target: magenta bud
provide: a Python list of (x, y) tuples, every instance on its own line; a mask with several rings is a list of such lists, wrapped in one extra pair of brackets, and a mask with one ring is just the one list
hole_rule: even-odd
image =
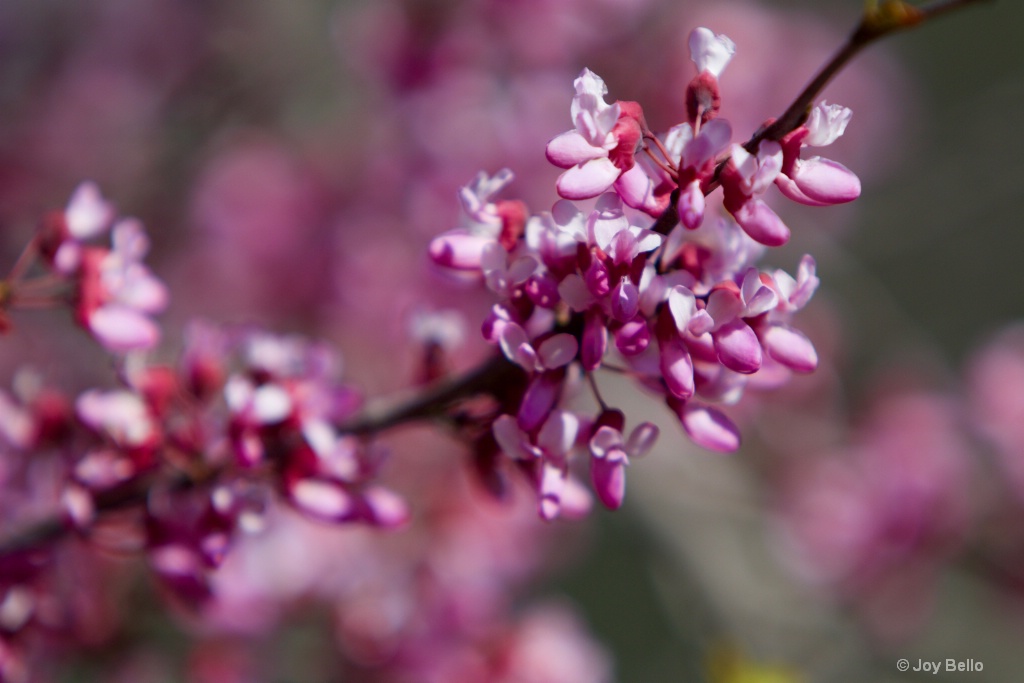
[(763, 200), (751, 198), (741, 205), (732, 213), (737, 222), (748, 235), (759, 243), (772, 247), (780, 246), (788, 242), (790, 235), (789, 229), (778, 216)]
[(711, 334), (719, 359), (725, 367), (743, 374), (750, 374), (757, 371), (760, 367), (762, 362), (762, 351), (760, 342), (752, 329), (742, 319), (734, 319)]
[(677, 204), (677, 208), (681, 223), (688, 229), (693, 230), (697, 228), (702, 224), (705, 210), (705, 197), (701, 189), (699, 180), (694, 180), (681, 190)]
[(625, 460), (621, 450), (617, 450), (602, 457), (591, 457), (591, 472), (594, 491), (603, 505), (612, 510), (619, 509), (623, 503), (625, 492)]
[(463, 270), (479, 270), (481, 266), (481, 260), (484, 247), (495, 240), (486, 237), (459, 233), (447, 233), (432, 240), (428, 248), (428, 252), (432, 260), (440, 266)]
[(624, 356), (632, 356), (641, 353), (650, 345), (650, 332), (646, 323), (641, 317), (625, 323), (615, 334), (616, 347)]
[(596, 298), (604, 297), (611, 289), (608, 270), (600, 259), (594, 259), (584, 275), (584, 280), (590, 293)]
[(807, 373), (816, 369), (818, 362), (816, 350), (810, 340), (800, 332), (791, 328), (780, 325), (771, 325), (761, 334), (765, 349), (774, 360), (797, 372)]
[(584, 370), (593, 371), (600, 366), (607, 348), (608, 340), (608, 331), (605, 325), (602, 314), (598, 311), (592, 309), (586, 313), (580, 354), (581, 360)]
[(564, 369), (537, 374), (530, 383), (520, 405), (517, 415), (517, 423), (524, 432), (532, 433), (543, 424), (550, 414), (557, 402), (565, 375)]
[(738, 449), (740, 442), (739, 430), (722, 412), (714, 408), (691, 403), (677, 402), (670, 403), (680, 420), (689, 437), (698, 445), (708, 449), (720, 452), (732, 452)]
[(673, 396), (682, 399), (689, 399), (694, 392), (693, 364), (689, 353), (684, 343), (677, 337), (659, 337), (660, 367), (665, 383)]

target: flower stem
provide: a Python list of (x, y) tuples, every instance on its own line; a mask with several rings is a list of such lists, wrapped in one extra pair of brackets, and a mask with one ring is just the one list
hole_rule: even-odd
[(868, 10), (842, 47), (836, 53), (819, 71), (783, 114), (772, 123), (758, 131), (744, 146), (748, 152), (755, 154), (761, 140), (779, 140), (805, 122), (816, 98), (853, 57), (870, 44), (881, 38), (896, 32), (912, 28), (941, 15), (976, 3), (991, 0), (937, 0), (919, 8), (899, 0), (887, 0)]
[(425, 392), (417, 394), (410, 399), (381, 409), (369, 410), (354, 419), (336, 426), (340, 432), (361, 435), (371, 435), (410, 422), (436, 417), (458, 402), (478, 395), (498, 393), (503, 386), (523, 372), (501, 355), (495, 355), (467, 374), (429, 388)]

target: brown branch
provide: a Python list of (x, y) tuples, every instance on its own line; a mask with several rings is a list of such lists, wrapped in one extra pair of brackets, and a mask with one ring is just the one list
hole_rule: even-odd
[(434, 386), (404, 402), (383, 409), (367, 411), (350, 421), (337, 425), (338, 430), (343, 433), (363, 435), (375, 434), (408, 422), (430, 419), (444, 413), (456, 403), (475, 396), (498, 393), (505, 383), (522, 374), (522, 370), (500, 354), (493, 357), (465, 375)]
[[(0, 559), (38, 549), (49, 543), (57, 540), (75, 528), (61, 514), (41, 519), (16, 530), (0, 540)], [(154, 472), (149, 475), (123, 483), (95, 496), (94, 505), (96, 513), (102, 513), (125, 509), (144, 502), (153, 486), (160, 477), (160, 473)], [(183, 476), (171, 481), (171, 488), (175, 490), (190, 488), (200, 482)]]
[[(406, 423), (430, 419), (442, 414), (460, 401), (484, 394), (499, 394), (507, 383), (516, 380), (523, 371), (500, 355), (495, 355), (468, 374), (428, 388), (411, 399), (379, 410), (367, 411), (350, 421), (336, 426), (343, 433), (363, 435), (376, 434)], [(100, 514), (127, 509), (145, 502), (153, 486), (160, 480), (168, 482), (172, 490), (181, 491), (192, 489), (210, 481), (218, 475), (219, 469), (204, 470), (196, 475), (174, 469), (168, 478), (169, 470), (160, 470), (95, 495), (95, 513)], [(61, 515), (37, 520), (0, 538), (0, 559), (35, 550), (61, 538), (74, 528)]]
[[(910, 29), (945, 14), (971, 5), (995, 0), (938, 0), (921, 7), (914, 6), (900, 0), (883, 0), (880, 5), (867, 11), (856, 28), (836, 53), (818, 72), (784, 112), (770, 124), (759, 129), (743, 146), (750, 154), (755, 154), (762, 140), (779, 140), (803, 124), (807, 119), (816, 99), (831, 81), (861, 50), (881, 38), (897, 32)], [(719, 177), (728, 162), (728, 157), (718, 163), (711, 182), (705, 187), (705, 195), (709, 194), (720, 186)]]
[(866, 47), (881, 38), (897, 32), (910, 29), (944, 14), (960, 9), (969, 5), (992, 0), (938, 0), (922, 7), (916, 7), (900, 0), (884, 0), (879, 6), (865, 13), (860, 23), (837, 53), (825, 64), (781, 116), (770, 125), (758, 131), (744, 146), (747, 151), (754, 154), (762, 140), (779, 140), (805, 122), (817, 97), (850, 60)]

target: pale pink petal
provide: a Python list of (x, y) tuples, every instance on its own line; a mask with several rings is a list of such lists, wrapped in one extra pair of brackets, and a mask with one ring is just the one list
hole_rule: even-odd
[(721, 326), (735, 319), (742, 313), (743, 305), (740, 294), (731, 289), (720, 287), (712, 290), (709, 296), (706, 311), (713, 320), (716, 326)]
[(780, 325), (771, 325), (762, 335), (762, 339), (765, 349), (772, 358), (793, 370), (799, 372), (811, 372), (817, 367), (818, 357), (813, 345), (810, 340), (799, 331)]
[(611, 452), (608, 457), (597, 457), (591, 458), (591, 471), (593, 488), (598, 498), (608, 509), (615, 510), (620, 508), (623, 502), (625, 493), (625, 460), (621, 450)]
[(659, 339), (660, 369), (665, 382), (672, 395), (682, 399), (689, 399), (694, 394), (694, 382), (692, 361), (689, 353), (682, 341), (678, 339)]
[(537, 269), (540, 264), (531, 256), (525, 255), (517, 258), (509, 265), (507, 276), (509, 281), (514, 285), (518, 285), (526, 281)]
[(81, 243), (70, 240), (65, 240), (58, 248), (53, 258), (53, 264), (56, 271), (63, 275), (71, 275), (78, 267), (81, 262), (83, 247)]
[(697, 68), (698, 72), (708, 71), (717, 78), (734, 55), (736, 47), (732, 40), (722, 34), (716, 35), (709, 29), (701, 27), (691, 31), (688, 42), (691, 57)]
[(37, 428), (35, 419), (32, 412), (23, 407), (5, 392), (0, 390), (0, 435), (10, 444), (19, 449), (26, 449), (30, 448), (37, 435)]
[(106, 349), (117, 352), (153, 348), (160, 340), (160, 329), (154, 322), (136, 309), (118, 305), (105, 305), (95, 310), (88, 318), (88, 329)]
[(110, 488), (132, 477), (136, 473), (131, 461), (115, 450), (88, 451), (74, 466), (74, 478), (88, 488), (94, 490), (100, 490)]
[(411, 516), (409, 508), (404, 499), (392, 491), (380, 486), (370, 486), (363, 493), (363, 501), (368, 509), (371, 523), (378, 527), (386, 529), (395, 529), (403, 527), (409, 520)]
[(108, 226), (115, 213), (113, 206), (102, 198), (98, 186), (94, 183), (86, 181), (80, 184), (73, 193), (65, 210), (65, 218), (69, 234), (76, 240), (83, 241), (98, 235)]
[(479, 263), (480, 269), (486, 274), (496, 271), (504, 271), (508, 264), (508, 253), (504, 247), (496, 241), (490, 240), (481, 248)]
[(528, 371), (533, 371), (537, 365), (537, 356), (524, 329), (518, 324), (510, 322), (502, 326), (499, 335), (499, 341), (503, 354), (511, 361), (519, 365)]
[(696, 312), (687, 325), (686, 331), (695, 337), (699, 337), (709, 332), (714, 329), (715, 323), (713, 319), (707, 311), (702, 309)]
[(509, 415), (500, 415), (492, 425), (492, 434), (504, 454), (509, 458), (523, 460), (529, 460), (539, 456), (538, 452), (533, 449), (526, 434), (520, 429), (515, 419)]
[(283, 387), (275, 384), (264, 384), (256, 389), (252, 397), (252, 410), (253, 418), (260, 424), (268, 425), (283, 422), (291, 413), (294, 405), (291, 396)]
[(741, 288), (742, 297), (745, 303), (743, 314), (746, 317), (754, 317), (773, 309), (778, 305), (778, 298), (775, 290), (763, 283), (759, 272), (755, 268), (751, 268), (745, 273)]
[(635, 427), (628, 438), (626, 449), (630, 457), (641, 457), (648, 453), (653, 446), (659, 435), (659, 428), (651, 422), (643, 422)]
[(288, 495), (292, 503), (301, 511), (315, 518), (326, 521), (343, 521), (354, 511), (354, 501), (345, 489), (338, 483), (320, 479), (301, 479), (292, 483), (288, 488)]
[(541, 363), (546, 369), (553, 369), (566, 365), (574, 359), (578, 351), (578, 343), (573, 335), (566, 333), (559, 333), (547, 339), (539, 345), (538, 356)]
[(593, 500), (588, 488), (573, 476), (568, 476), (561, 492), (559, 514), (568, 519), (580, 519), (584, 517), (592, 510)]
[(118, 221), (112, 229), (111, 240), (113, 250), (126, 260), (131, 261), (141, 261), (149, 249), (150, 243), (140, 220), (133, 218), (126, 218)]
[(828, 105), (823, 101), (812, 109), (805, 125), (809, 132), (803, 140), (803, 144), (811, 146), (825, 146), (830, 144), (843, 134), (852, 116), (852, 111), (848, 108), (836, 104)]
[(540, 430), (537, 436), (537, 446), (541, 448), (546, 455), (561, 457), (567, 455), (572, 449), (578, 437), (580, 428), (580, 420), (573, 412), (557, 410), (552, 412)]
[(682, 163), (684, 167), (699, 169), (705, 164), (712, 160), (727, 149), (731, 140), (732, 132), (730, 124), (726, 119), (718, 118), (710, 120), (702, 126), (698, 135), (687, 143), (683, 149), (682, 158)]
[(663, 236), (651, 230), (643, 228), (638, 229), (634, 226), (631, 230), (636, 240), (636, 248), (638, 253), (645, 253), (658, 248), (663, 243)]
[(539, 508), (540, 516), (545, 520), (550, 521), (558, 516), (561, 506), (561, 499), (567, 476), (567, 469), (546, 461), (542, 466), (540, 486), (539, 485), (540, 503)]
[(741, 186), (747, 195), (761, 194), (771, 185), (782, 170), (783, 154), (779, 143), (772, 141), (761, 142), (756, 156), (751, 154), (741, 145), (733, 143), (730, 154), (732, 163), (741, 179)]
[(160, 280), (152, 275), (149, 270), (140, 264), (133, 264), (124, 274), (124, 278), (121, 283), (121, 287), (112, 292), (118, 302), (147, 313), (153, 314), (161, 312), (167, 307), (169, 300), (169, 291), (166, 285)]
[(559, 195), (566, 199), (586, 199), (598, 196), (610, 188), (620, 175), (620, 171), (608, 158), (600, 158), (587, 162), (581, 166), (575, 166), (563, 172), (556, 182), (556, 187)]
[(546, 156), (549, 162), (558, 167), (567, 169), (591, 160), (608, 156), (608, 151), (602, 147), (592, 145), (577, 131), (573, 130), (559, 135), (548, 142), (546, 150)]
[(463, 270), (479, 270), (484, 249), (488, 244), (495, 242), (494, 238), (452, 231), (441, 235), (430, 242), (428, 252), (432, 260), (440, 266)]
[(682, 155), (687, 145), (693, 138), (693, 127), (688, 123), (683, 123), (672, 127), (665, 135), (663, 144), (669, 153), (669, 158), (673, 163), (680, 164)]
[(465, 211), (469, 215), (479, 220), (486, 214), (492, 198), (514, 179), (514, 174), (509, 168), (502, 168), (492, 178), (484, 171), (478, 172), (474, 179), (467, 185), (459, 189), (459, 198)]
[(180, 576), (192, 576), (201, 572), (198, 556), (192, 549), (182, 544), (175, 543), (160, 546), (149, 551), (149, 559), (155, 570), (165, 575)]
[(767, 246), (780, 246), (788, 242), (790, 235), (789, 229), (768, 205), (763, 200), (751, 198), (747, 201), (733, 213), (735, 220), (752, 239)]
[(705, 211), (705, 195), (701, 189), (699, 180), (695, 180), (681, 190), (677, 206), (677, 210), (679, 214), (681, 223), (689, 230), (695, 230), (702, 224)]
[(558, 286), (558, 295), (574, 312), (578, 312), (588, 309), (594, 298), (587, 286), (582, 277), (576, 274), (571, 274), (564, 279)]
[(617, 195), (612, 195), (614, 202), (605, 199), (611, 194), (603, 194), (596, 209), (588, 218), (588, 232), (591, 244), (595, 244), (604, 251), (608, 252), (614, 240), (620, 232), (627, 231), (629, 227), (629, 223), (621, 208), (621, 202)]
[(708, 449), (721, 452), (732, 452), (738, 449), (740, 442), (740, 434), (735, 425), (720, 411), (715, 408), (688, 403), (679, 412), (679, 416), (685, 430), (692, 440), (697, 444)]
[(623, 276), (621, 280), (611, 294), (611, 311), (614, 318), (620, 321), (627, 321), (636, 316), (639, 308), (639, 292), (637, 287), (627, 276)]
[(680, 334), (684, 332), (697, 310), (696, 305), (696, 298), (692, 291), (683, 286), (675, 286), (670, 291), (668, 297), (668, 304), (670, 313), (674, 323)]
[(82, 487), (74, 484), (67, 484), (61, 496), (61, 506), (67, 519), (75, 528), (83, 530), (92, 524), (96, 516), (95, 501), (89, 491)]
[(816, 275), (816, 263), (813, 257), (809, 255), (804, 255), (801, 260), (798, 268), (796, 281), (797, 285), (796, 291), (793, 292), (789, 298), (790, 303), (794, 308), (799, 309), (807, 304), (821, 282)]
[(791, 200), (804, 205), (811, 206), (828, 206), (829, 203), (816, 200), (811, 198), (804, 193), (793, 179), (784, 174), (780, 173), (775, 180), (775, 184), (779, 189), (781, 194)]
[(615, 181), (614, 188), (625, 204), (633, 208), (642, 210), (647, 207), (652, 200), (653, 185), (649, 177), (640, 165), (636, 164), (624, 173)]
[(615, 334), (616, 349), (625, 356), (634, 356), (646, 350), (650, 342), (650, 332), (646, 323), (642, 318), (638, 318), (624, 324)]
[(589, 445), (591, 451), (594, 456), (598, 458), (605, 458), (613, 449), (622, 449), (624, 445), (621, 432), (618, 430), (608, 426), (601, 426), (594, 434), (591, 438)]
[(819, 157), (797, 161), (794, 170), (793, 181), (804, 196), (822, 204), (837, 204), (852, 201), (861, 195), (861, 185), (859, 179), (855, 174), (840, 163)]
[(636, 237), (631, 230), (627, 229), (619, 232), (615, 235), (607, 251), (612, 258), (614, 265), (619, 266), (626, 264), (631, 263), (639, 253), (638, 243)]

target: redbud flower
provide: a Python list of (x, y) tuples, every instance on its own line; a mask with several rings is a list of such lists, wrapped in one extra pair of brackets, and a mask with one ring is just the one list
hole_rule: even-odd
[(132, 219), (124, 219), (113, 228), (111, 251), (87, 247), (83, 253), (78, 274), (79, 296), (76, 316), (104, 347), (112, 351), (123, 351), (152, 348), (159, 341), (160, 329), (148, 316), (161, 312), (167, 305), (168, 295), (165, 285), (153, 275), (142, 262), (149, 245), (140, 223)]
[(87, 181), (80, 184), (74, 191), (58, 221), (45, 223), (41, 241), (41, 249), (44, 256), (48, 258), (57, 272), (66, 275), (72, 274), (79, 266), (83, 245), (90, 240), (99, 236), (108, 229), (116, 213), (114, 206), (102, 198), (97, 184)]
[(823, 147), (830, 144), (843, 134), (852, 114), (848, 108), (821, 102), (812, 110), (806, 123), (789, 134), (781, 141), (784, 157), (782, 169), (775, 182), (784, 195), (793, 200), (807, 205), (822, 206), (851, 201), (859, 196), (861, 188), (859, 178), (839, 162), (819, 157), (800, 159), (800, 152), (803, 146)]
[(547, 145), (547, 158), (554, 165), (567, 169), (559, 178), (556, 184), (559, 195), (567, 199), (584, 199), (597, 196), (611, 188), (622, 175), (635, 167), (634, 155), (642, 137), (645, 126), (639, 105), (632, 102), (619, 102), (609, 105), (603, 100), (608, 91), (603, 80), (588, 69), (584, 69), (574, 83), (576, 93), (571, 106), (571, 116), (576, 128), (552, 139)]
[[(634, 428), (628, 439), (623, 439), (621, 414), (616, 411), (607, 411), (617, 415), (619, 419), (610, 421), (615, 423), (600, 425), (593, 434), (589, 442), (591, 456), (591, 470), (594, 489), (602, 503), (610, 509), (618, 509), (622, 504), (625, 493), (625, 468), (629, 463), (630, 458), (642, 457), (652, 448), (659, 432), (658, 427), (646, 421)], [(599, 416), (598, 423), (603, 420)]]
[(716, 35), (708, 29), (701, 27), (692, 31), (688, 40), (691, 58), (697, 68), (698, 74), (687, 87), (686, 98), (688, 121), (695, 126), (708, 122), (717, 115), (721, 101), (718, 83), (718, 79), (735, 52), (735, 44), (725, 35)]
[[(511, 225), (520, 221), (525, 222), (525, 216), (510, 215), (514, 212), (502, 211), (502, 203), (491, 201), (496, 194), (513, 180), (513, 173), (507, 169), (502, 169), (492, 177), (481, 171), (470, 184), (460, 189), (459, 196), (463, 208), (462, 225), (447, 232), (434, 239), (429, 246), (429, 254), (438, 265), (461, 270), (479, 270), (484, 246), (498, 241), (509, 242), (509, 248), (522, 231), (523, 225)], [(501, 239), (506, 232), (511, 239)]]
[(757, 241), (768, 246), (780, 246), (789, 240), (790, 232), (788, 228), (763, 199), (755, 196), (763, 193), (774, 182), (781, 172), (783, 163), (783, 153), (780, 144), (772, 141), (761, 141), (756, 154), (751, 154), (741, 145), (733, 144), (729, 163), (722, 175), (722, 184), (724, 196), (724, 206), (748, 235)]

